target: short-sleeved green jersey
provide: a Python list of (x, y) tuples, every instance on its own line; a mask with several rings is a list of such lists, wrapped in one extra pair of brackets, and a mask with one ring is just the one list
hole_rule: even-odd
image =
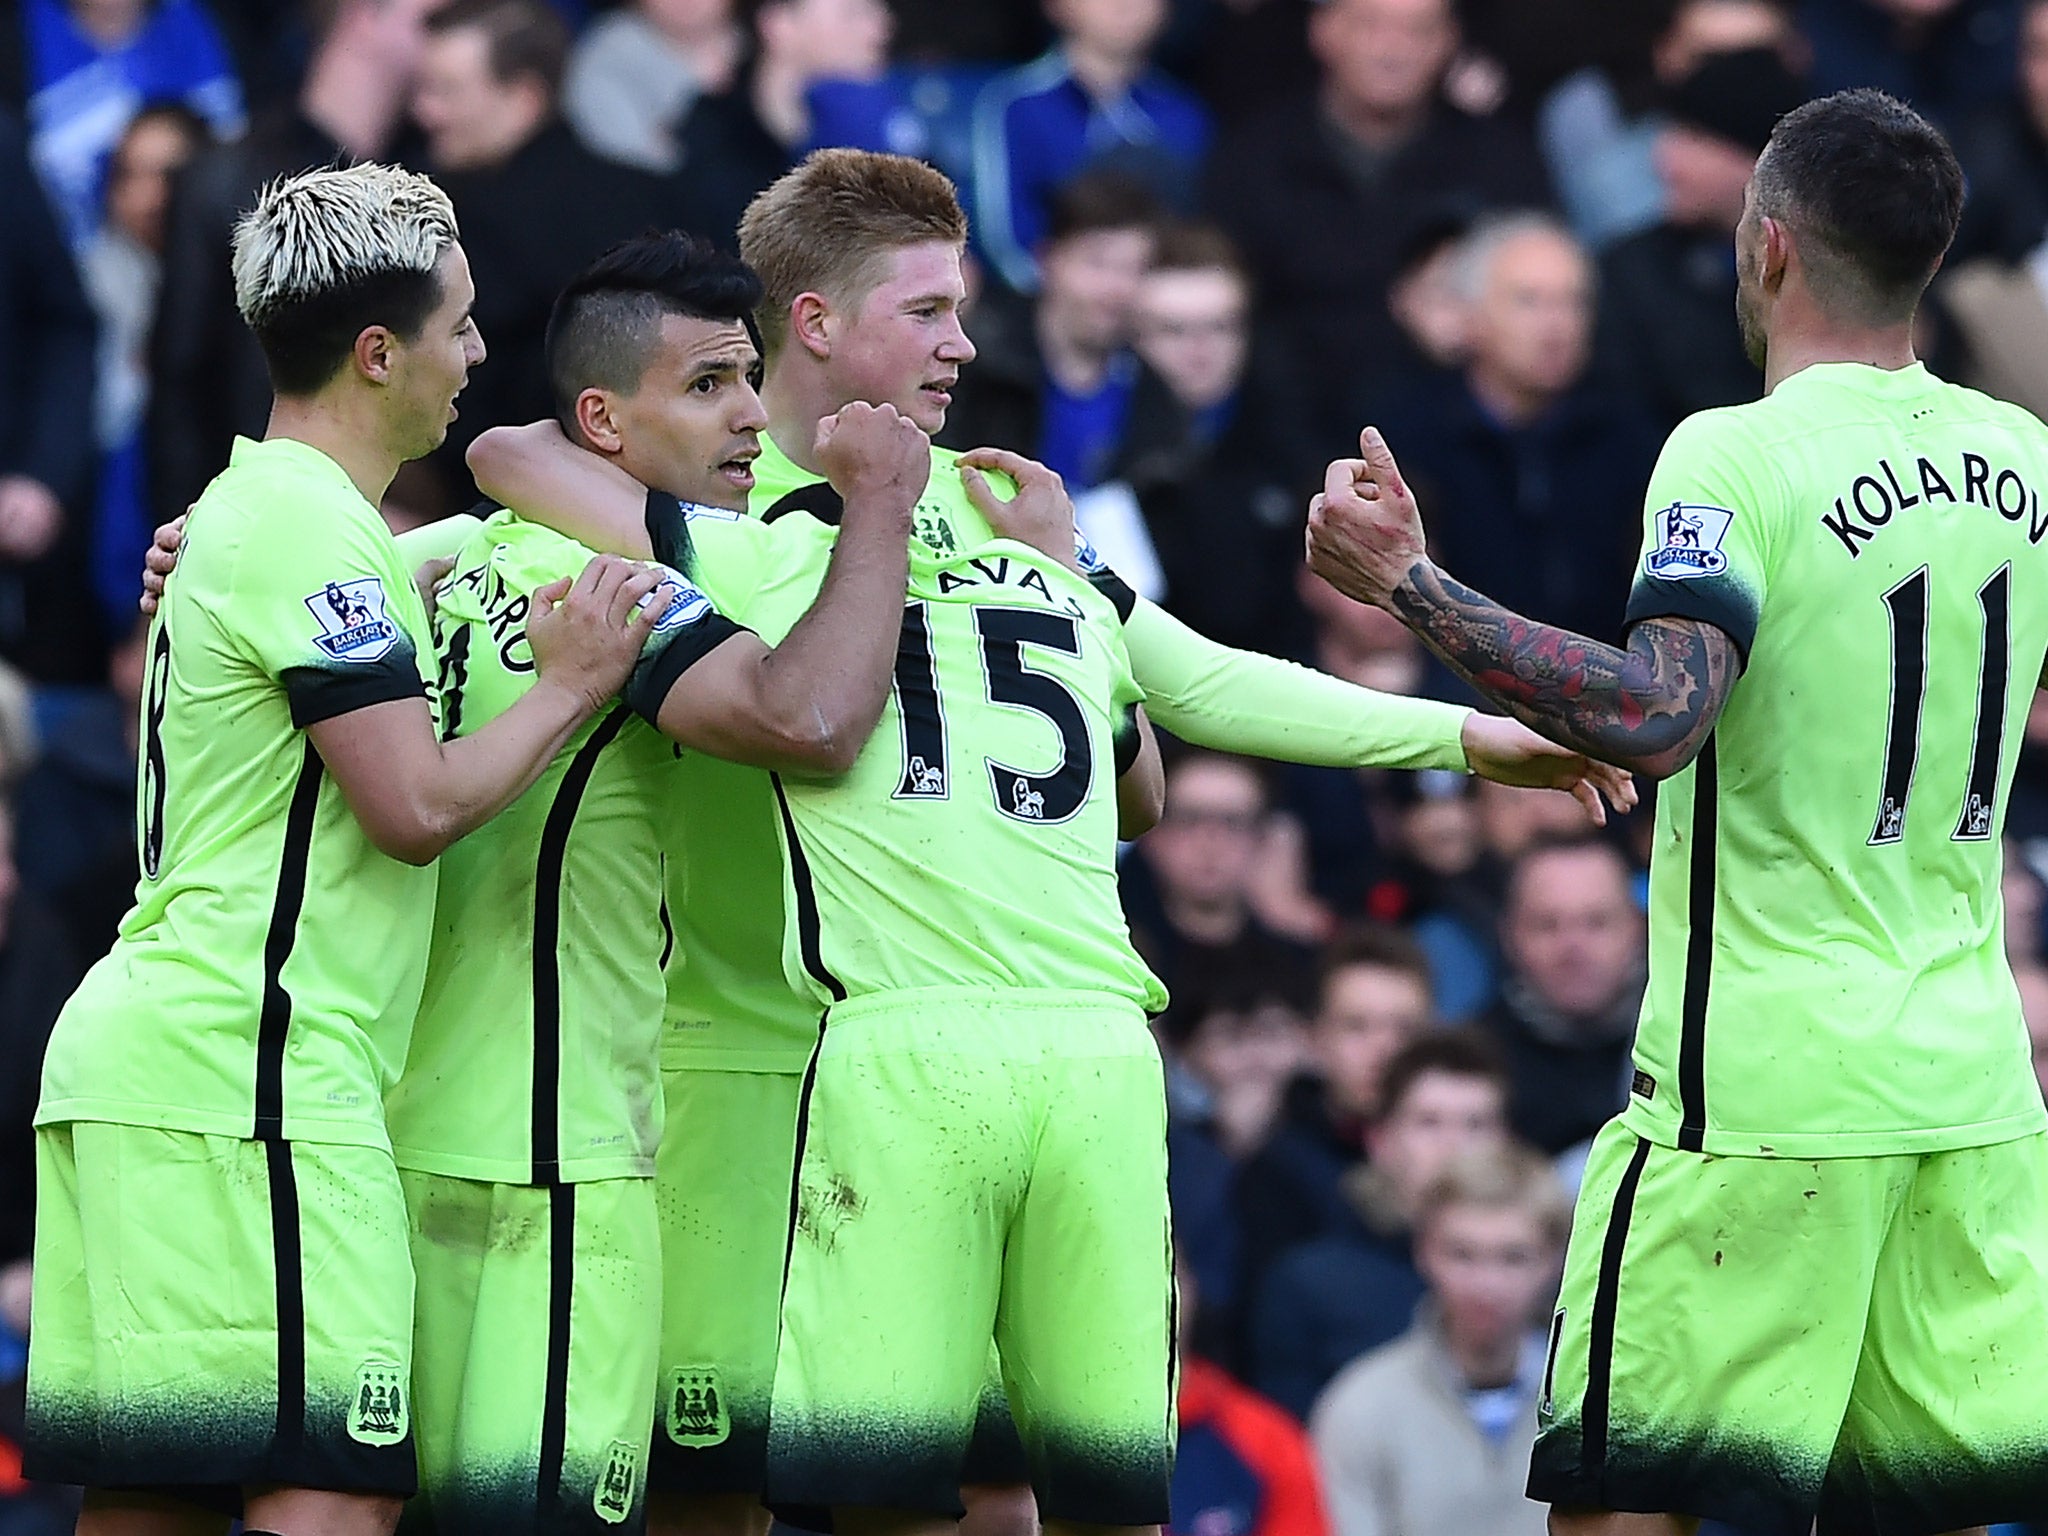
[[(427, 976), (406, 1069), (387, 1101), (390, 1135), (399, 1166), (463, 1179), (540, 1184), (651, 1175), (661, 1124), (658, 1057), (669, 934), (663, 916), (661, 821), (676, 766), (674, 749), (650, 724), (681, 662), (671, 645), (695, 646), (692, 660), (738, 630), (693, 595), (673, 586), (658, 594), (666, 606), (625, 699), (581, 729), (518, 801), (444, 853)], [(533, 591), (560, 577), (579, 574), (593, 553), (570, 538), (500, 510), (468, 539), (439, 595), (435, 623), (445, 737), (467, 736), (509, 709), (537, 680), (525, 627)]]
[[(846, 996), (950, 984), (1105, 992), (1157, 1009), (1165, 993), (1131, 947), (1117, 894), (1114, 864), (1118, 759), (1135, 746), (1135, 702), (1117, 607), (1089, 580), (1019, 544), (990, 537), (982, 520), (933, 526), (920, 510), (894, 688), (878, 727), (849, 773), (823, 781), (770, 775), (790, 878), (782, 971), (821, 1005)], [(839, 505), (829, 487), (815, 480), (778, 500), (763, 520), (695, 511), (685, 521), (671, 561), (725, 613), (777, 644), (814, 601), (836, 540)], [(685, 858), (690, 815), (727, 816), (725, 802), (682, 806)], [(713, 893), (690, 899), (697, 933), (712, 923)]]
[(181, 557), (151, 629), (141, 725), (138, 807), (142, 877), (114, 948), (89, 974), (60, 1017), (46, 1058), (38, 1123), (99, 1120), (222, 1135), (386, 1145), (383, 1095), (403, 1064), (426, 959), (437, 877), (376, 851), (306, 736), (307, 728), (379, 702), (427, 696), (425, 611), (387, 526), (335, 461), (300, 441), (235, 442), (230, 464), (191, 510)]
[(2048, 1126), (2001, 937), (2001, 832), (2022, 733), (2048, 644), (2047, 431), (2026, 412), (1937, 380), (1918, 365), (1895, 371), (1832, 363), (1801, 370), (1760, 402), (1695, 415), (1674, 432), (1649, 485), (1645, 550), (1628, 615), (1694, 617), (1726, 630), (1747, 657), (1715, 732), (1695, 763), (1660, 789), (1651, 885), (1651, 979), (1639, 1029), (1628, 1124), (1658, 1143), (1726, 1155), (1855, 1156), (1960, 1147), (2016, 1137)]

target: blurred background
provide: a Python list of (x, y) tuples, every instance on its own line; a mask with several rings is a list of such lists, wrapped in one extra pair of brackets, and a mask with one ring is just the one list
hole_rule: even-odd
[[(395, 159), (439, 178), (457, 205), (490, 351), (446, 448), (402, 473), (383, 510), (399, 530), (469, 505), (462, 449), (484, 427), (548, 414), (540, 334), (556, 286), (610, 242), (655, 224), (731, 241), (747, 200), (813, 147), (844, 144), (924, 156), (956, 179), (973, 219), (971, 333), (978, 347), (942, 442), (1017, 448), (1063, 474), (1091, 539), (1136, 588), (1216, 640), (1291, 657), (1380, 690), (1457, 699), (1461, 688), (1390, 618), (1347, 601), (1300, 567), (1305, 500), (1366, 421), (1382, 426), (1418, 490), (1439, 560), (1529, 616), (1616, 639), (1648, 473), (1663, 435), (1687, 413), (1760, 393), (1734, 328), (1732, 238), (1749, 169), (1778, 115), (1814, 95), (1871, 84), (1907, 99), (1951, 133), (1971, 181), (1964, 225), (1925, 313), (1921, 352), (1945, 376), (2048, 411), (2048, 0), (627, 0), (4, 0), (0, 36), (0, 1536), (69, 1531), (69, 1494), (23, 1483), (17, 1455), (33, 1186), (30, 1121), (49, 1024), (130, 903), (140, 637), (136, 574), (152, 527), (180, 513), (269, 409), (262, 361), (232, 307), (231, 222), (269, 177), (339, 158)], [(1441, 774), (1282, 768), (1176, 750), (1166, 819), (1122, 864), (1132, 929), (1175, 996), (1157, 1031), (1170, 1068), (1172, 1184), (1188, 1350), (1174, 1530), (1190, 1536), (1541, 1536), (1542, 1511), (1520, 1497), (1569, 1202), (1588, 1138), (1625, 1101), (1629, 1039), (1644, 980), (1643, 868), (1649, 807), (1597, 835), (1569, 799)], [(2009, 821), (2007, 939), (2048, 1080), (2042, 873), (2048, 873), (2048, 712), (2036, 709)]]

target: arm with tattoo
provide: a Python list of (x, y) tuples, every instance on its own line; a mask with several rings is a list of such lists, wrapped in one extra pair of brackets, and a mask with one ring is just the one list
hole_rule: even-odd
[(1530, 621), (1447, 576), (1428, 559), (1419, 511), (1382, 437), (1370, 427), (1361, 437), (1361, 459), (1335, 461), (1309, 511), (1308, 548), (1310, 567), (1349, 597), (1388, 609), (1480, 692), (1538, 732), (1580, 752), (1651, 778), (1664, 778), (1689, 765), (1710, 735), (1741, 666), (1737, 648), (1728, 634), (1714, 625), (1676, 617), (1652, 618), (1634, 626), (1623, 649)]
[(1711, 732), (1739, 670), (1739, 656), (1729, 635), (1714, 626), (1690, 619), (1656, 618), (1636, 624), (1622, 649), (1524, 618), (1459, 583), (1422, 558), (1391, 591), (1388, 606), (1447, 664), (1482, 694), (1540, 733), (1594, 757), (1657, 780), (1677, 772), (1693, 760)]

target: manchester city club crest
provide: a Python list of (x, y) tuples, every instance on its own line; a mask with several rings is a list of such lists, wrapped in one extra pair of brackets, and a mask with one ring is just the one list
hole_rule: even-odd
[(409, 1427), (409, 1406), (407, 1401), (405, 1371), (395, 1363), (372, 1361), (362, 1365), (348, 1421), (348, 1433), (360, 1443), (379, 1447), (397, 1444), (405, 1438)]
[(919, 506), (913, 512), (913, 526), (917, 537), (936, 553), (949, 555), (957, 552), (957, 542), (949, 521), (941, 511)]
[(668, 1437), (679, 1446), (700, 1448), (725, 1442), (730, 1430), (728, 1413), (715, 1368), (706, 1366), (677, 1368), (671, 1375), (666, 1417)]
[(339, 662), (364, 663), (378, 660), (390, 650), (397, 639), (398, 629), (386, 616), (383, 583), (374, 576), (347, 581), (328, 581), (320, 592), (307, 595), (303, 602), (320, 626), (320, 632), (313, 637), (315, 645), (330, 658)]
[(599, 1519), (608, 1524), (623, 1524), (634, 1507), (638, 1470), (638, 1457), (633, 1447), (622, 1439), (611, 1443), (604, 1468), (598, 1478), (593, 1496), (593, 1509)]

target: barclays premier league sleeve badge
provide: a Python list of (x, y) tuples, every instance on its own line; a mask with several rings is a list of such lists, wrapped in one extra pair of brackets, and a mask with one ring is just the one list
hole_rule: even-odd
[(1646, 576), (1667, 580), (1685, 580), (1719, 575), (1728, 569), (1728, 560), (1721, 547), (1734, 518), (1729, 510), (1709, 505), (1675, 502), (1655, 514), (1656, 543), (1643, 559)]
[(336, 662), (367, 663), (379, 660), (391, 650), (398, 637), (398, 627), (387, 618), (385, 591), (379, 578), (366, 577), (345, 581), (328, 581), (322, 590), (302, 599), (321, 629), (313, 638), (320, 650)]

